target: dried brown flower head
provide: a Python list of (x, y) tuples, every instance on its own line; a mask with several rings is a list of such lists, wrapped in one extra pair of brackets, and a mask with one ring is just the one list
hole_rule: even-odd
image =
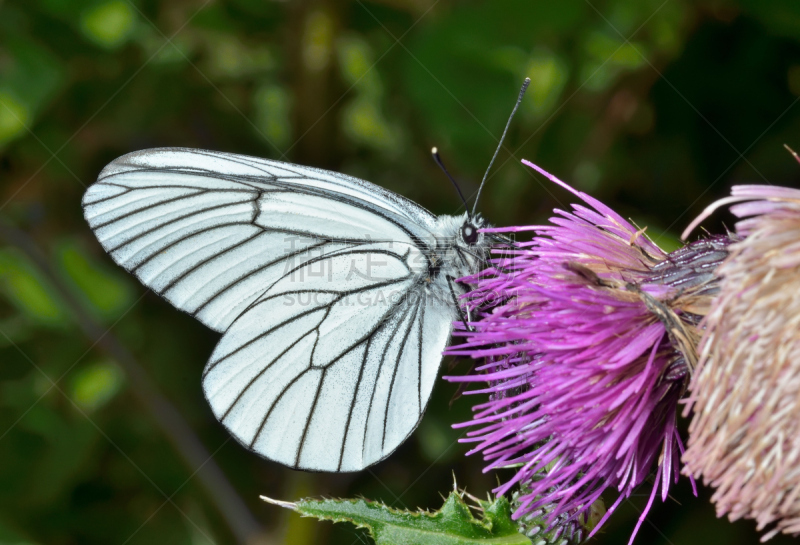
[(736, 226), (736, 234), (742, 238), (729, 247), (730, 255), (716, 271), (721, 280), (721, 290), (706, 319), (706, 330), (700, 345), (700, 363), (691, 381), (687, 410), (694, 410), (687, 450), (683, 458), (686, 467), (683, 471), (717, 488), (712, 498), (719, 516), (727, 514), (730, 520), (749, 518), (756, 520), (759, 531), (769, 527), (761, 541), (766, 541), (779, 532), (800, 534), (800, 190), (765, 186), (736, 186), (730, 197), (712, 205), (695, 223), (701, 220), (721, 205), (738, 202), (731, 210), (740, 220)]

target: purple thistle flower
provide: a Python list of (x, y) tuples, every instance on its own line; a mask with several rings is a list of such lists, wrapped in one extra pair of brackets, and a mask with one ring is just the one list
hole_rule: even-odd
[(486, 470), (516, 466), (516, 475), (495, 490), (500, 495), (519, 485), (515, 518), (522, 518), (545, 507), (550, 521), (586, 523), (593, 505), (608, 487), (616, 488), (620, 495), (594, 529), (592, 535), (625, 498), (644, 482), (656, 464), (656, 478), (649, 501), (634, 531), (634, 537), (659, 491), (665, 501), (671, 481), (678, 479), (682, 445), (677, 428), (677, 405), (685, 389), (689, 370), (696, 363), (697, 325), (707, 310), (716, 287), (713, 271), (726, 254), (726, 238), (699, 241), (667, 255), (638, 229), (602, 203), (572, 188), (533, 164), (522, 161), (583, 200), (588, 206), (574, 205), (571, 212), (556, 210), (550, 225), (493, 229), (494, 233), (535, 232), (533, 240), (499, 249), (490, 269), (464, 280), (477, 287), (465, 299), (473, 318), (470, 331), (459, 331), (466, 341), (449, 352), (485, 360), (471, 376), (445, 378), (454, 382), (486, 382), (488, 387), (468, 393), (489, 393), (489, 400), (474, 407), (473, 421), (457, 425), (475, 427), (464, 441), (478, 443), (469, 453), (481, 452), (488, 463)]

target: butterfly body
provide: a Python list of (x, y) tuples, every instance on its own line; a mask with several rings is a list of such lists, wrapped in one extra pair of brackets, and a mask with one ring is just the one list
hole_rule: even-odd
[(466, 290), (454, 280), (481, 270), (489, 243), (478, 230), (486, 224), (479, 216), (436, 216), (409, 200), (362, 180), (324, 170), (238, 155), (180, 148), (163, 148), (131, 153), (110, 163), (83, 196), (85, 218), (110, 256), (159, 295), (222, 335), (203, 373), (203, 389), (214, 414), (239, 442), (260, 455), (295, 468), (320, 471), (356, 471), (382, 460), (398, 447), (416, 427), (426, 407), (454, 321), (460, 318), (456, 297)]

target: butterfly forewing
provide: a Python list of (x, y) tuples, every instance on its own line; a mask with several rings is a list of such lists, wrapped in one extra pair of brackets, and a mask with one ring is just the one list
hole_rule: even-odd
[[(354, 196), (368, 195), (374, 202), (383, 190), (367, 182), (343, 176), (337, 183), (326, 181), (335, 174), (317, 170), (252, 158), (196, 150), (164, 149), (139, 152), (119, 158), (103, 170), (97, 183), (91, 186), (84, 197), (84, 214), (104, 248), (118, 264), (133, 272), (144, 283), (180, 309), (191, 314), (216, 331), (224, 332), (236, 317), (285, 273), (288, 261), (311, 258), (306, 249), (313, 247), (318, 255), (377, 238), (390, 241), (398, 253), (417, 246), (433, 216), (425, 210), (396, 196), (383, 210)], [(323, 188), (348, 188), (348, 193), (329, 193), (326, 199), (318, 195)], [(368, 185), (377, 189), (370, 195)]]
[(182, 149), (155, 149), (123, 156), (106, 167), (84, 197), (85, 217), (112, 258), (169, 301), (223, 335), (203, 374), (203, 387), (215, 415), (242, 444), (268, 458), (296, 468), (327, 471), (355, 471), (379, 461), (393, 451), (416, 428), (430, 396), (455, 313), (453, 301), (431, 296), (426, 275), (440, 261), (432, 232), (437, 218), (412, 202), (365, 181), (331, 172), (237, 155)]

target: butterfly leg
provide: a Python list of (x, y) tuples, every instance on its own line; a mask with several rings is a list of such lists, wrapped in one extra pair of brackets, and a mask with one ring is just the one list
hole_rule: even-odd
[[(455, 306), (466, 331), (470, 331), (470, 328), (468, 324), (468, 317), (464, 313), (461, 307), (458, 299), (453, 288), (454, 277), (448, 275), (447, 277), (448, 287), (450, 291)], [(470, 309), (467, 309), (468, 314)]]

